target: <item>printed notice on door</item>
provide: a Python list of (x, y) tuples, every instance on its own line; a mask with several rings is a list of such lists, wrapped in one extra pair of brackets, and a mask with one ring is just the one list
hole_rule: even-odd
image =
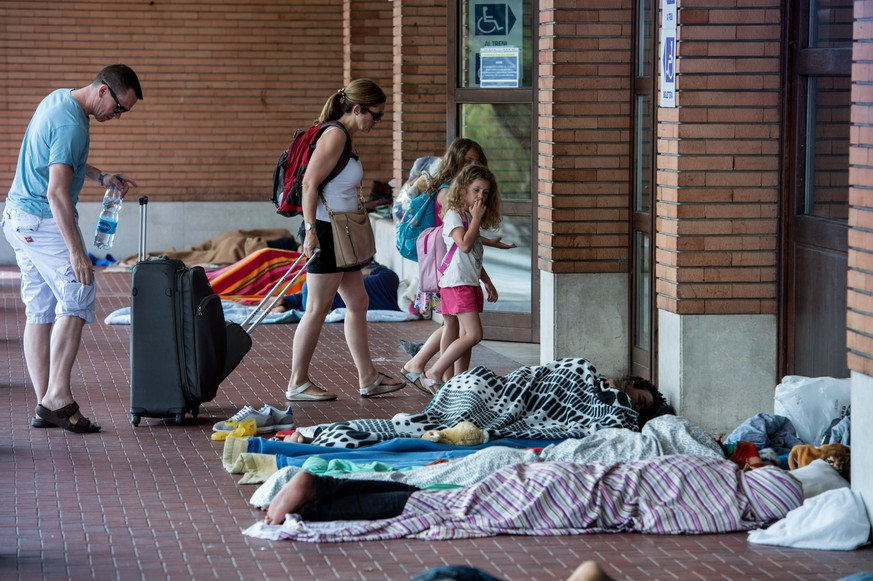
[(498, 47), (483, 47), (480, 54), (481, 62), (481, 77), (480, 88), (519, 88), (520, 73), (519, 62), (520, 52), (518, 47), (506, 46)]

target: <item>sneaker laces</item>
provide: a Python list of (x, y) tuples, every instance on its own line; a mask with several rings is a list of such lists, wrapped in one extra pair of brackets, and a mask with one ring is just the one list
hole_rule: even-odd
[(266, 404), (257, 412), (264, 415), (269, 416), (278, 416), (282, 417), (289, 416), (293, 416), (293, 410), (290, 409), (290, 405), (288, 410), (280, 409), (270, 405), (271, 404)]
[(227, 421), (239, 422), (245, 418), (252, 413), (257, 413), (252, 406), (246, 405), (240, 410), (230, 418)]

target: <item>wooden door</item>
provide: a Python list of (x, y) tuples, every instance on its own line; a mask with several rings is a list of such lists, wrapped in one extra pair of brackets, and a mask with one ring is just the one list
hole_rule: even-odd
[(789, 52), (789, 83), (786, 131), (788, 152), (786, 203), (786, 236), (782, 325), (781, 369), (784, 374), (847, 377), (846, 334), (848, 223), (848, 162), (851, 92), (852, 1), (848, 0), (810, 0), (792, 6), (789, 33), (794, 50)]

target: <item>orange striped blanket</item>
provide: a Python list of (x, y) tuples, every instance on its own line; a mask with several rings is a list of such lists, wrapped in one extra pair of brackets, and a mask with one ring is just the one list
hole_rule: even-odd
[[(214, 292), (223, 299), (239, 302), (243, 304), (255, 304), (261, 301), (281, 278), (300, 255), (297, 251), (263, 248), (230, 265), (207, 273)], [(301, 292), (306, 276), (304, 272), (286, 294)], [(296, 266), (296, 271), (301, 271), (304, 261)]]

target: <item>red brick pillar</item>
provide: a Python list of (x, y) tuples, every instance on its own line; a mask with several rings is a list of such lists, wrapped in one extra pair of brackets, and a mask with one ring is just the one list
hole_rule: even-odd
[(777, 365), (778, 322), (776, 318), (782, 111), (782, 9), (779, 0), (738, 3), (728, 0), (703, 3), (691, 0), (678, 0), (676, 80), (676, 107), (658, 109), (658, 131), (656, 245), (656, 284), (658, 315), (658, 376), (661, 386), (678, 410), (713, 431), (728, 431), (750, 416), (772, 407)]
[(537, 182), (538, 252), (541, 275), (541, 358), (586, 357), (595, 363), (599, 371), (611, 374), (626, 372), (628, 355), (628, 243), (630, 171), (632, 0), (583, 5), (559, 0), (539, 1), (538, 139)]
[(445, 5), (421, 0), (405, 0), (392, 2), (393, 10), (393, 88), (392, 106), (393, 118), (393, 177), (399, 185), (405, 180), (414, 161), (421, 156), (442, 155), (446, 147), (447, 91), (452, 90), (452, 86), (447, 87), (447, 59), (453, 57), (447, 53), (447, 10)]
[(389, 181), (392, 175), (392, 154), (393, 138), (391, 127), (395, 102), (392, 86), (393, 79), (391, 67), (393, 44), (393, 4), (380, 0), (343, 0), (343, 28), (344, 32), (343, 53), (344, 82), (354, 78), (369, 78), (375, 81), (389, 97), (385, 116), (371, 133), (357, 140), (362, 150), (365, 170), (365, 194), (372, 180)]
[(540, 1), (539, 53), (538, 178), (538, 215), (540, 269), (555, 273), (614, 273), (627, 271), (630, 171), (631, 8), (632, 2), (625, 0), (576, 10), (576, 2)]

